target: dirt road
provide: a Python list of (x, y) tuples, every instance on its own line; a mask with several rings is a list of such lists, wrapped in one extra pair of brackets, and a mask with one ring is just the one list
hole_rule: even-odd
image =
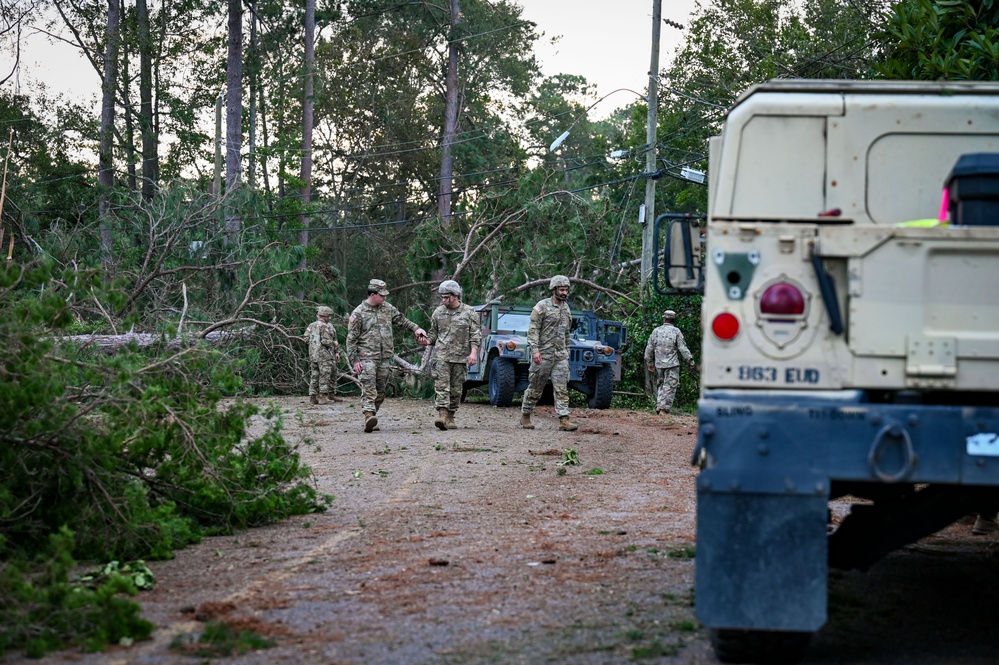
[[(206, 662), (169, 648), (172, 641), (193, 639), (214, 618), (274, 639), (276, 647), (227, 658), (224, 662), (363, 665), (697, 663), (716, 663), (693, 611), (694, 470), (689, 464), (696, 437), (694, 417), (659, 418), (643, 412), (575, 411), (579, 432), (560, 433), (550, 407), (541, 409), (534, 432), (517, 426), (518, 411), (468, 403), (458, 413), (459, 430), (436, 431), (430, 402), (388, 400), (380, 413), (380, 431), (364, 435), (359, 407), (349, 402), (315, 407), (298, 398), (281, 398), (288, 441), (298, 442), (322, 492), (336, 495), (329, 511), (232, 536), (209, 539), (166, 562), (152, 562), (157, 587), (139, 596), (145, 615), (159, 626), (154, 640), (96, 655), (56, 654), (36, 663), (159, 664)], [(835, 574), (830, 586), (830, 623), (817, 637), (806, 663), (980, 663), (995, 661), (996, 540), (972, 538), (959, 526), (897, 554), (868, 573)], [(569, 447), (578, 453), (578, 465), (559, 465)]]

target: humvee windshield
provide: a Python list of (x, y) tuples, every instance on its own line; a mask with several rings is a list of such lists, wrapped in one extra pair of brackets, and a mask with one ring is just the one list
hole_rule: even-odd
[(497, 331), (516, 331), (525, 333), (528, 331), (530, 322), (530, 315), (521, 313), (500, 313), (498, 317), (497, 326)]

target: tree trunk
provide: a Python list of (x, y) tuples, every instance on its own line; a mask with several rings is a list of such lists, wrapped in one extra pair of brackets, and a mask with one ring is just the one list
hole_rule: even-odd
[(267, 91), (261, 84), (258, 91), (258, 102), (259, 110), (258, 114), (260, 133), (260, 140), (264, 150), (260, 155), (259, 167), (260, 166), (262, 186), (266, 195), (265, 198), (270, 209), (273, 209), (273, 192), (270, 181), (270, 174), (267, 149), (270, 143), (270, 138), (267, 120), (268, 98)]
[(250, 191), (254, 191), (256, 184), (256, 161), (257, 107), (257, 94), (260, 78), (260, 58), (257, 28), (256, 0), (251, 0), (250, 37), (249, 44), (250, 54), (247, 62), (249, 91), (248, 125), (248, 160), (247, 181)]
[(158, 165), (157, 138), (154, 130), (152, 94), (153, 83), (152, 76), (153, 45), (151, 41), (148, 8), (146, 0), (136, 0), (136, 14), (139, 42), (140, 70), (139, 92), (140, 96), (139, 125), (141, 135), (142, 157), (142, 181), (141, 190), (143, 200), (148, 201), (152, 200), (156, 185)]
[(240, 183), (242, 119), (242, 0), (228, 0), (228, 47), (226, 77), (227, 89), (226, 140), (226, 196), (229, 200), (226, 209), (225, 231), (228, 239), (233, 248), (238, 244), (240, 237), (240, 219), (236, 210), (235, 192)]
[[(277, 79), (277, 98), (270, 101), (276, 121), (276, 126), (272, 132), (273, 144), (279, 148), (283, 147), (284, 138), (287, 133), (287, 114), (281, 111), (286, 108), (288, 97), (288, 84), (283, 61), (278, 64), (276, 69)], [(288, 151), (280, 148), (277, 152), (277, 181), (278, 187), (277, 198), (282, 201), (286, 198), (286, 175), (288, 171)], [(285, 218), (281, 217), (279, 223), (279, 228), (283, 228)]]
[[(450, 26), (448, 42), (448, 57), (445, 81), (445, 95), (444, 124), (438, 203), (438, 214), (441, 220), (442, 228), (450, 227), (453, 204), (452, 199), (454, 160), (452, 153), (452, 148), (457, 131), (458, 121), (458, 70), (459, 48), (457, 37), (457, 28), (460, 18), (459, 0), (450, 0)], [(442, 251), (439, 255), (439, 266), (433, 275), (434, 281), (441, 282), (446, 275), (445, 256)]]
[(102, 262), (106, 271), (110, 270), (113, 262), (113, 239), (110, 210), (110, 194), (114, 184), (113, 159), (113, 143), (117, 65), (120, 18), (118, 0), (108, 0), (107, 31), (107, 44), (104, 62), (102, 89), (102, 103), (99, 156), (99, 180), (101, 191), (99, 203)]
[[(305, 0), (305, 41), (304, 48), (305, 66), (303, 86), (303, 132), (301, 178), (302, 182), (301, 193), (302, 212), (300, 218), (302, 228), (299, 239), (302, 246), (307, 247), (309, 243), (309, 213), (308, 209), (311, 199), (313, 114), (315, 42), (315, 16), (316, 0)], [(299, 267), (304, 270), (306, 266), (306, 259), (304, 253)]]
[[(122, 53), (120, 54), (121, 72), (119, 88), (123, 109), (123, 118), (125, 125), (125, 132), (120, 144), (126, 157), (127, 185), (130, 192), (135, 192), (139, 189), (136, 167), (136, 152), (134, 120), (136, 115), (130, 95), (130, 87), (131, 75), (129, 65), (131, 58), (128, 40), (122, 40), (120, 44)], [(119, 16), (125, 15), (124, 0), (119, 1)]]
[(442, 156), (439, 189), (439, 213), (444, 227), (449, 226), (452, 209), (452, 194), (454, 159), (452, 153), (452, 147), (457, 132), (458, 116), (458, 69), (459, 47), (456, 34), (460, 16), (459, 0), (451, 0), (451, 11), (446, 79), (444, 128), (442, 144)]

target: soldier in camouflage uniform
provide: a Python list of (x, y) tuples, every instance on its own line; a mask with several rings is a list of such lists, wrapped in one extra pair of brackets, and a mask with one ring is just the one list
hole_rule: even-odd
[(656, 398), (656, 415), (669, 413), (673, 403), (679, 382), (679, 357), (689, 364), (691, 370), (695, 369), (695, 364), (681, 332), (674, 324), (676, 313), (671, 310), (665, 310), (663, 317), (664, 324), (654, 329), (649, 338), (644, 354), (644, 359), (649, 371), (655, 374)]
[(304, 333), (309, 345), (310, 376), (309, 391), (310, 403), (314, 404), (343, 401), (335, 393), (334, 367), (340, 356), (340, 347), (334, 327), (329, 323), (333, 312), (328, 306), (320, 306), (317, 310), (317, 319), (308, 326)]
[(368, 286), (368, 297), (354, 309), (349, 318), (346, 345), (348, 361), (360, 381), (362, 389), (362, 408), (364, 415), (364, 432), (371, 432), (377, 430), (376, 414), (385, 397), (385, 391), (390, 371), (389, 363), (394, 354), (393, 324), (412, 330), (421, 346), (427, 344), (426, 332), (385, 300), (389, 293), (386, 282), (372, 278)]
[(433, 371), (435, 383), (435, 405), (438, 415), (434, 424), (439, 430), (457, 429), (454, 417), (459, 406), (463, 385), (467, 377), (468, 367), (476, 365), (481, 336), (478, 313), (472, 307), (461, 302), (461, 289), (458, 283), (452, 280), (446, 280), (440, 284), (438, 290), (442, 303), (433, 313), (428, 339), (430, 344), (435, 345)]
[(570, 333), (572, 326), (572, 317), (567, 301), (570, 283), (566, 276), (556, 275), (549, 282), (551, 297), (537, 302), (531, 313), (527, 341), (532, 351), (532, 362), (529, 369), (529, 385), (523, 396), (520, 424), (526, 429), (534, 429), (531, 414), (550, 377), (553, 386), (555, 402), (555, 411), (559, 418), (561, 431), (575, 431), (578, 427), (569, 419), (568, 392), (569, 366), (568, 362)]

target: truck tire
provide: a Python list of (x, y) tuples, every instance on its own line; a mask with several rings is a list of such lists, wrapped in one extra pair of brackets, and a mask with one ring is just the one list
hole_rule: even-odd
[(512, 405), (516, 376), (515, 362), (501, 358), (494, 358), (490, 365), (489, 372), (489, 390), (490, 404), (499, 407), (508, 407)]
[(598, 409), (606, 409), (610, 407), (612, 398), (614, 383), (614, 369), (609, 365), (604, 365), (591, 375), (590, 383), (591, 381), (592, 392), (588, 400), (588, 407)]
[(721, 662), (730, 663), (789, 664), (798, 662), (804, 656), (813, 634), (808, 632), (730, 629), (710, 629), (710, 640), (716, 656)]

